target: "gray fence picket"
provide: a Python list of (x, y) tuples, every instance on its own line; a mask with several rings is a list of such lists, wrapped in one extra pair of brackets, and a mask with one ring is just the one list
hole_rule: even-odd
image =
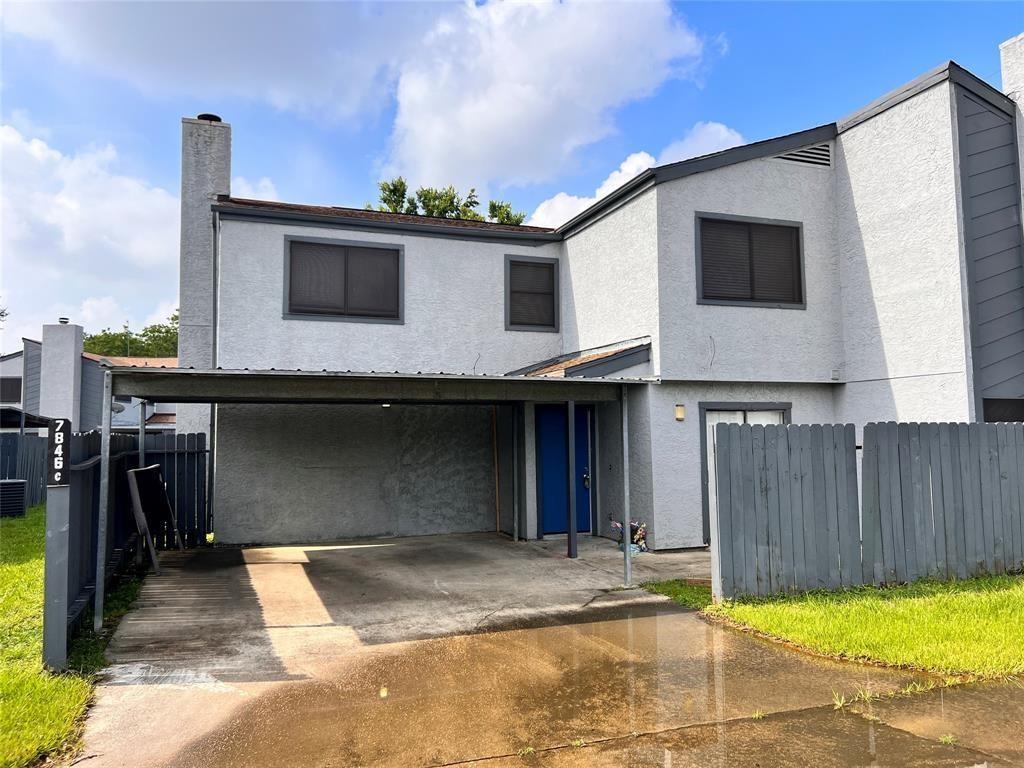
[(918, 564), (919, 571), (924, 574), (936, 574), (934, 539), (930, 535), (930, 501), (925, 498), (925, 469), (928, 465), (922, 460), (921, 439), (922, 424), (909, 424), (910, 472), (912, 500), (912, 510), (914, 519)]
[(860, 557), (859, 508), (858, 502), (855, 433), (853, 425), (839, 425), (834, 428), (838, 498), (840, 546), (840, 581), (843, 586), (850, 586), (860, 583), (861, 576)]
[(752, 444), (752, 434), (750, 428), (746, 426), (740, 429), (740, 470), (742, 481), (743, 504), (741, 508), (742, 515), (745, 557), (744, 568), (744, 581), (746, 589), (752, 594), (758, 594), (757, 564), (756, 505), (755, 497), (759, 494), (759, 489), (754, 483), (754, 474)]
[(754, 525), (755, 537), (757, 593), (764, 594), (770, 590), (768, 530), (768, 515), (766, 506), (764, 425), (750, 425), (754, 492)]
[(918, 556), (918, 539), (920, 520), (915, 518), (915, 511), (913, 497), (910, 434), (910, 423), (896, 424), (899, 465), (900, 508), (902, 517), (903, 552), (906, 565), (906, 574), (903, 580), (910, 581), (919, 576)]
[(952, 572), (961, 579), (967, 576), (966, 542), (964, 535), (965, 528), (964, 523), (964, 497), (965, 477), (961, 470), (959, 431), (960, 424), (947, 424), (949, 434), (950, 462), (952, 498), (952, 526), (947, 535), (947, 542), (952, 535), (956, 553), (956, 558)]
[(741, 594), (748, 593), (746, 578), (746, 538), (744, 520), (743, 478), (741, 468), (741, 450), (739, 434), (740, 430), (739, 425), (729, 424), (727, 431), (729, 446), (730, 494), (733, 517), (732, 526), (735, 550), (733, 573), (736, 591)]
[(723, 597), (735, 594), (736, 585), (733, 574), (735, 546), (735, 536), (733, 526), (734, 513), (731, 494), (733, 473), (730, 467), (729, 437), (728, 432), (729, 424), (718, 424), (715, 428), (715, 440), (717, 519), (718, 529), (712, 534), (718, 537), (716, 541), (716, 550), (719, 554), (719, 575)]
[(798, 522), (797, 509), (794, 504), (793, 477), (790, 466), (789, 429), (781, 427), (776, 430), (776, 444), (779, 499), (779, 543), (781, 572), (780, 577), (783, 591), (795, 590), (795, 548), (794, 531)]
[(1015, 476), (1016, 480), (1017, 514), (1014, 520), (1013, 530), (1014, 534), (1014, 560), (1011, 564), (1014, 570), (1021, 568), (1024, 563), (1024, 425), (1014, 423), (1013, 427), (1014, 441), (1017, 451), (1017, 470)]
[(778, 433), (783, 429), (775, 425), (765, 425), (764, 430), (765, 478), (766, 505), (768, 529), (769, 581), (771, 593), (785, 591), (785, 579), (783, 574), (781, 544), (782, 538), (780, 514), (780, 484), (778, 462)]
[(841, 584), (839, 572), (839, 528), (837, 494), (835, 441), (834, 426), (822, 424), (822, 447), (824, 490), (825, 525), (827, 546), (821, 548), (826, 557), (826, 568), (823, 575), (827, 580), (827, 586), (832, 589), (837, 588)]
[(800, 455), (800, 477), (804, 548), (803, 552), (804, 582), (797, 587), (804, 590), (817, 587), (816, 557), (817, 547), (815, 528), (815, 504), (813, 488), (812, 454), (811, 445), (811, 426), (802, 425), (798, 428)]
[(876, 584), (881, 582), (883, 571), (881, 538), (879, 518), (879, 493), (878, 428), (876, 424), (867, 424), (863, 431), (862, 473), (863, 479), (861, 521), (861, 532), (862, 558), (861, 575), (863, 583)]

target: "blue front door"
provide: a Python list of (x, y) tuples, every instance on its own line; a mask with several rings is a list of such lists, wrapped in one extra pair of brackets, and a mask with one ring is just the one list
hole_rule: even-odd
[[(535, 409), (535, 417), (538, 451), (538, 479), (540, 515), (542, 534), (566, 533), (568, 528), (569, 501), (567, 408), (563, 405), (538, 405)], [(590, 479), (593, 471), (591, 465), (592, 406), (576, 405), (575, 410), (575, 444), (577, 516), (577, 532), (591, 532), (591, 520)]]

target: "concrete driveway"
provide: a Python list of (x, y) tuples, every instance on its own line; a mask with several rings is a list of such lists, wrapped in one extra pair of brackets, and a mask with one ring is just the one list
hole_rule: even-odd
[[(91, 765), (171, 765), (184, 735), (195, 736), (214, 728), (253, 697), (282, 684), (332, 678), (354, 661), (396, 644), (436, 637), (482, 632), (490, 628), (562, 615), (601, 604), (650, 603), (660, 599), (639, 590), (617, 591), (622, 583), (622, 556), (614, 542), (581, 536), (578, 560), (566, 559), (564, 536), (517, 544), (496, 535), (478, 534), (353, 541), (310, 546), (218, 548), (162, 553), (162, 576), (148, 576), (136, 606), (122, 621), (106, 653), (112, 664), (98, 690), (97, 701), (86, 723), (85, 750)], [(635, 581), (668, 578), (708, 578), (711, 560), (704, 550), (638, 556), (635, 560)]]
[[(564, 765), (568, 766), (845, 765), (953, 766), (1014, 764), (1020, 755), (1013, 723), (1024, 717), (1024, 699), (1019, 689), (980, 690), (913, 706), (833, 712), (832, 692), (895, 691), (921, 675), (817, 659), (706, 621), (640, 589), (619, 592), (621, 559), (614, 544), (598, 539), (582, 539), (580, 560), (565, 560), (561, 540), (516, 545), (491, 535), (340, 543), (326, 546), (204, 550), (164, 556), (165, 575), (147, 578), (139, 602), (121, 624), (107, 653), (113, 661), (87, 722), (81, 761), (86, 766), (314, 766)], [(640, 556), (637, 579), (707, 576), (706, 552)], [(958, 736), (957, 745), (937, 741), (946, 732)]]

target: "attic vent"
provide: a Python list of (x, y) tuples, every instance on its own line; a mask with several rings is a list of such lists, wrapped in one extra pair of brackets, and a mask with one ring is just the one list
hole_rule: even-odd
[(807, 165), (831, 167), (831, 145), (828, 141), (821, 144), (805, 147), (783, 154), (777, 155), (776, 159)]

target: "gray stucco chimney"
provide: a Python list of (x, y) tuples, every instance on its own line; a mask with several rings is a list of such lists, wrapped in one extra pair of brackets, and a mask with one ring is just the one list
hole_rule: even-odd
[(60, 323), (43, 325), (40, 373), (40, 391), (39, 414), (53, 418), (70, 418), (74, 430), (81, 430), (81, 402), (82, 358), (84, 336), (82, 326), (68, 323), (64, 317)]
[[(231, 153), (231, 127), (215, 115), (204, 113), (195, 118), (182, 118), (182, 153), (179, 317), (178, 364), (183, 367), (212, 368), (214, 364), (215, 272), (215, 234), (211, 206), (219, 195), (230, 195)], [(209, 432), (209, 408), (205, 406), (179, 406), (176, 429), (180, 432)]]

